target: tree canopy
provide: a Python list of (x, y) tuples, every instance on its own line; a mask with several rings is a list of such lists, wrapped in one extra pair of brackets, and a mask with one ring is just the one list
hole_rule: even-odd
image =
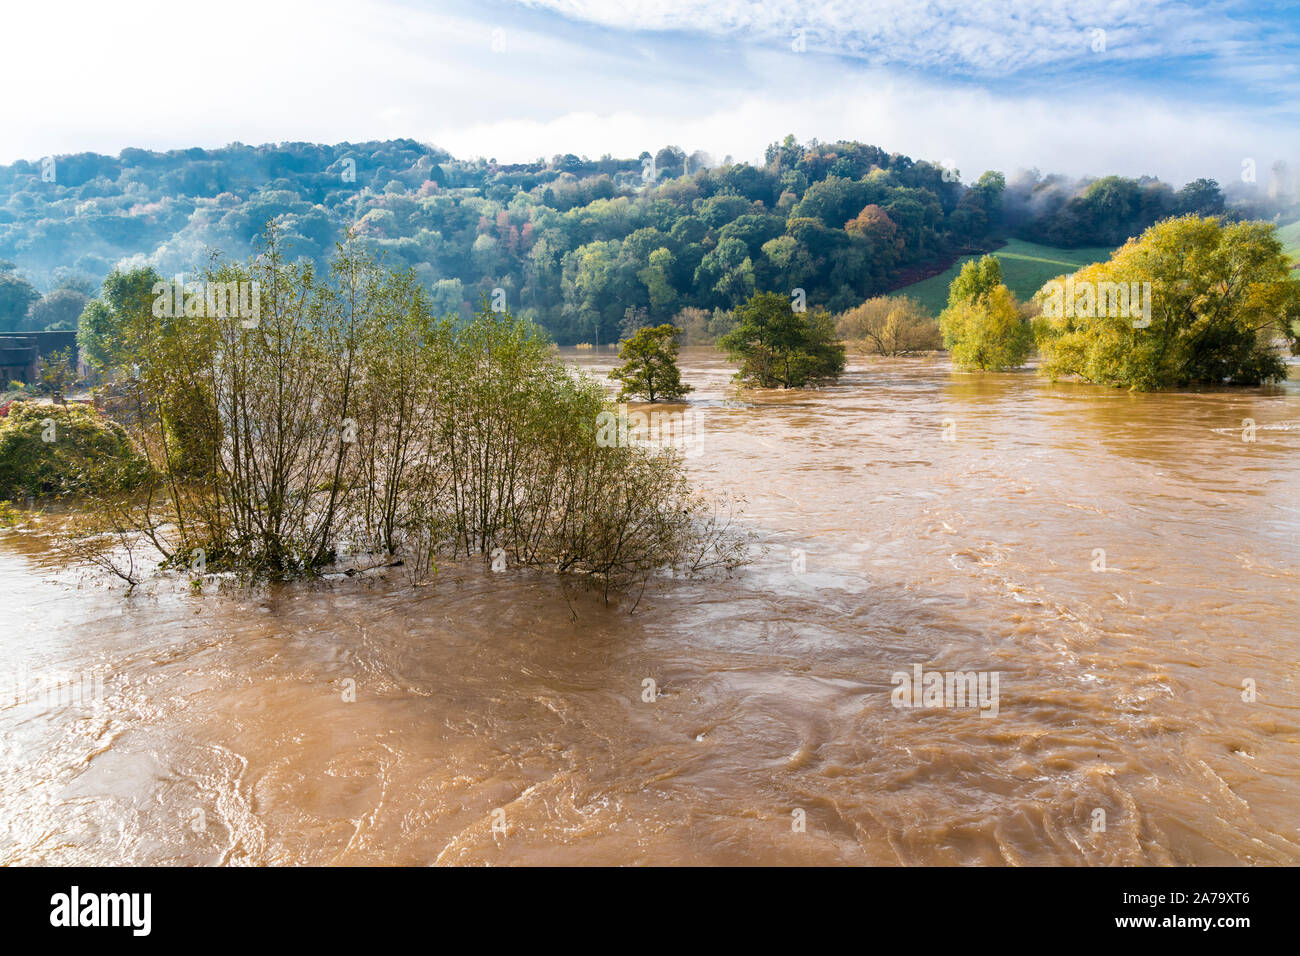
[(820, 308), (802, 313), (794, 311), (789, 298), (778, 293), (755, 293), (736, 313), (738, 325), (719, 340), (718, 346), (726, 351), (730, 360), (741, 362), (737, 377), (742, 382), (764, 388), (791, 388), (834, 383), (843, 372), (846, 365), (845, 347), (838, 342), (834, 323), (829, 314)]
[[(1037, 297), (1045, 312), (1035, 323), (1045, 375), (1076, 376), (1084, 380), (1138, 390), (1205, 384), (1257, 384), (1286, 378), (1283, 346), (1296, 347), (1300, 332), (1300, 281), (1290, 277), (1290, 265), (1272, 224), (1261, 222), (1225, 223), (1221, 218), (1187, 215), (1157, 224), (1116, 251), (1110, 260), (1078, 270), (1064, 288), (1076, 301), (1054, 307), (1049, 292), (1060, 293), (1061, 287), (1045, 288)], [(1133, 300), (1137, 295), (1146, 301), (1140, 317)], [(1130, 308), (1114, 308), (1122, 293)]]
[[(971, 249), (986, 249), (1008, 231), (1026, 240), (1060, 246), (1116, 246), (1163, 218), (1182, 213), (1240, 215), (1245, 199), (1230, 200), (1214, 180), (1197, 179), (1179, 189), (1152, 177), (1075, 180), (1033, 172), (1010, 179), (993, 169), (964, 184), (942, 165), (855, 141), (801, 143), (788, 135), (756, 162), (721, 162), (672, 144), (631, 157), (560, 155), (514, 164), (461, 156), (411, 140), (335, 144), (289, 143), (154, 152), (129, 148), (116, 157), (89, 153), (57, 157), (57, 180), (44, 181), (37, 161), (0, 166), (0, 259), (18, 265), (0, 269), (0, 331), (15, 330), (38, 291), (51, 290), (74, 274), (98, 283), (111, 272), (151, 267), (164, 276), (199, 271), (212, 250), (240, 259), (252, 254), (269, 221), (276, 222), (289, 255), (309, 259), (320, 270), (351, 229), (365, 249), (396, 268), (410, 268), (441, 309), (468, 319), (481, 296), (503, 295), (506, 307), (544, 327), (559, 344), (615, 341), (627, 308), (645, 309), (648, 325), (674, 321), (683, 309), (732, 310), (757, 290), (804, 291), (807, 303), (839, 313), (943, 267)], [(1276, 199), (1266, 213), (1300, 218), (1295, 200)]]
[(622, 382), (618, 400), (641, 397), (650, 402), (676, 400), (693, 390), (693, 386), (682, 384), (677, 363), (679, 337), (682, 330), (670, 324), (663, 324), (656, 327), (642, 327), (622, 343), (619, 357), (624, 363), (610, 372), (610, 377)]
[(131, 328), (134, 321), (138, 331), (138, 317), (151, 315), (154, 298), (153, 287), (163, 279), (151, 266), (125, 270), (115, 269), (104, 279), (100, 297), (87, 302), (78, 320), (77, 337), (80, 354), (89, 365), (102, 369), (109, 369), (131, 358), (133, 353), (130, 347)]
[(995, 256), (985, 255), (979, 259), (966, 262), (951, 284), (949, 290), (949, 306), (980, 300), (986, 300), (991, 292), (1002, 283), (1001, 264)]
[(31, 305), (40, 299), (40, 294), (31, 283), (21, 276), (10, 271), (0, 270), (0, 333), (13, 332), (23, 329), (25, 318)]

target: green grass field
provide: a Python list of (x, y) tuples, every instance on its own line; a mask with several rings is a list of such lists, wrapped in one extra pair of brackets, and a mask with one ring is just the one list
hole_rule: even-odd
[(1278, 229), (1278, 235), (1284, 246), (1284, 252), (1295, 262), (1300, 261), (1300, 220)]
[[(1068, 249), (1058, 248), (1011, 239), (1006, 245), (992, 253), (1001, 263), (1005, 283), (1022, 302), (1039, 290), (1044, 283), (1065, 273), (1072, 273), (1083, 266), (1108, 259), (1113, 250), (1103, 247)], [(916, 299), (936, 316), (947, 304), (949, 286), (965, 262), (977, 257), (967, 256), (961, 258), (945, 272), (895, 291), (892, 295), (907, 295)]]

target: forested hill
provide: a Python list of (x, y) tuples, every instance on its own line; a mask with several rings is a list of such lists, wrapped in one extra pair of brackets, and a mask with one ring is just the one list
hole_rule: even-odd
[(763, 165), (721, 162), (673, 147), (627, 159), (557, 156), (518, 166), (454, 158), (445, 151), (409, 140), (334, 145), (290, 144), (153, 152), (129, 148), (116, 157), (85, 153), (0, 167), (0, 317), (0, 332), (61, 326), (75, 323), (75, 299), (93, 293), (108, 271), (119, 264), (152, 264), (164, 274), (192, 271), (206, 262), (212, 248), (239, 259), (249, 255), (266, 221), (276, 217), (295, 253), (321, 261), (350, 225), (393, 264), (410, 264), (432, 292), (439, 312), (460, 309), (501, 287), (512, 310), (533, 316), (561, 342), (614, 340), (629, 308), (652, 321), (667, 321), (684, 307), (728, 310), (755, 291), (804, 289), (809, 303), (841, 311), (1009, 230), (1028, 239), (1064, 245), (1114, 245), (1165, 215), (1223, 210), (1223, 197), (1215, 183), (1201, 179), (1177, 191), (1159, 180), (1108, 178), (1076, 184), (1032, 173), (1008, 186), (1002, 173), (988, 172), (963, 184), (956, 171), (856, 142), (799, 144), (789, 137), (768, 148)]

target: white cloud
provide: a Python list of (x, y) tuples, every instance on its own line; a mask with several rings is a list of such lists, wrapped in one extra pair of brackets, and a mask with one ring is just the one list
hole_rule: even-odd
[[(260, 0), (225, 0), (220, 9), (147, 0), (111, 4), (88, 0), (59, 9), (24, 3), (5, 13), (10, 52), (0, 60), (0, 162), (87, 150), (117, 154), (126, 145), (158, 149), (296, 140), (322, 142), (410, 137), (444, 146), (458, 155), (524, 160), (566, 152), (628, 156), (669, 143), (755, 161), (768, 143), (792, 131), (804, 140), (854, 138), (919, 158), (954, 159), (969, 178), (985, 169), (1030, 166), (1073, 173), (1151, 173), (1174, 179), (1235, 175), (1246, 155), (1267, 163), (1295, 152), (1294, 102), (1276, 92), (1300, 81), (1295, 65), (1271, 70), (1273, 47), (1243, 45), (1240, 25), (1223, 17), (1223, 2), (1201, 14), (1167, 0), (1009, 3), (891, 0), (878, 3), (643, 0), (602, 6), (585, 0), (536, 0), (487, 8), (396, 0), (320, 0), (307, 10)], [(1191, 90), (1126, 86), (1115, 67), (1135, 51), (1182, 54), (1216, 46), (1233, 56), (1213, 69), (1203, 61)], [(900, 66), (979, 68), (991, 74), (1042, 60), (1079, 67), (1052, 74), (1030, 68), (1013, 81), (983, 82)], [(1223, 109), (1201, 103), (1215, 70), (1270, 95), (1239, 96)], [(1105, 58), (1091, 53), (1085, 29), (1093, 22), (1109, 23)], [(789, 31), (796, 22), (809, 31), (806, 55), (791, 51)], [(492, 51), (497, 29), (505, 50)]]
[(1239, 172), (1243, 156), (1281, 158), (1295, 141), (1289, 133), (1233, 113), (1189, 115), (1158, 101), (1117, 95), (1065, 101), (1057, 97), (1004, 97), (976, 89), (959, 89), (901, 79), (882, 71), (835, 81), (833, 91), (814, 75), (790, 89), (740, 94), (720, 107), (702, 108), (688, 116), (646, 108), (599, 112), (576, 110), (546, 119), (506, 119), (431, 128), (429, 137), (459, 155), (486, 154), (508, 162), (567, 152), (629, 156), (670, 143), (740, 160), (761, 161), (765, 146), (792, 131), (801, 141), (854, 139), (912, 155), (913, 159), (954, 160), (967, 181), (989, 168), (1010, 172), (1031, 167), (1073, 174), (1152, 174), (1180, 182), (1205, 175), (1226, 182)]
[(1086, 68), (1095, 58), (1093, 29), (1105, 30), (1106, 55), (1127, 60), (1172, 52), (1182, 56), (1208, 52), (1248, 32), (1249, 27), (1218, 15), (1223, 6), (1209, 14), (1193, 5), (1173, 0), (999, 0), (985, 3), (978, 0), (870, 0), (861, 3), (832, 0), (723, 0), (708, 3), (680, 0), (520, 0), (527, 6), (551, 10), (573, 19), (627, 30), (686, 31), (793, 43), (795, 30), (803, 30), (807, 49), (859, 55), (875, 62), (949, 69), (983, 75), (1012, 73), (1026, 68), (1071, 61)]

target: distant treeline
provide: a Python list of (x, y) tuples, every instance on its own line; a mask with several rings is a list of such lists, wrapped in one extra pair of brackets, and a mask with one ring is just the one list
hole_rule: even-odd
[(1217, 181), (1198, 178), (1176, 191), (1168, 184), (1147, 175), (1134, 180), (1114, 175), (1079, 183), (1057, 175), (1043, 176), (1036, 170), (1019, 173), (1004, 193), (1002, 210), (1005, 224), (1017, 238), (1059, 247), (1119, 246), (1159, 220), (1189, 214), (1205, 216), (1226, 214), (1228, 205)]
[(1157, 180), (1110, 177), (1080, 184), (1034, 173), (1008, 182), (1000, 172), (987, 172), (967, 185), (955, 170), (855, 142), (801, 144), (790, 137), (768, 148), (762, 166), (722, 161), (671, 146), (636, 158), (592, 160), (570, 154), (509, 166), (490, 159), (457, 160), (444, 151), (409, 140), (328, 146), (294, 143), (156, 152), (127, 148), (117, 158), (86, 153), (0, 167), (0, 331), (74, 327), (80, 308), (112, 267), (151, 264), (164, 274), (197, 271), (215, 250), (243, 259), (272, 218), (294, 254), (323, 264), (349, 228), (392, 267), (412, 266), (439, 311), (469, 314), (482, 296), (503, 295), (509, 309), (544, 326), (558, 342), (613, 341), (628, 324), (658, 324), (688, 309), (730, 311), (756, 291), (803, 289), (808, 304), (841, 312), (1009, 231), (1032, 241), (1058, 245), (1116, 245), (1170, 214), (1225, 212), (1225, 196), (1214, 181), (1198, 180), (1177, 191)]

